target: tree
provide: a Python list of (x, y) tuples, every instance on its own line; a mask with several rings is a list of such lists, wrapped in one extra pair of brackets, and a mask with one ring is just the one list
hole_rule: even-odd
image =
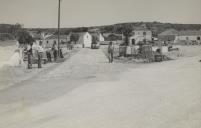
[(125, 26), (123, 30), (123, 34), (125, 38), (124, 43), (124, 45), (128, 46), (129, 44), (129, 37), (131, 36), (132, 30), (133, 30), (131, 26), (127, 25), (128, 26)]
[(92, 42), (93, 44), (97, 44), (98, 40), (98, 37), (96, 36), (92, 36)]
[(79, 35), (77, 34), (71, 34), (70, 39), (71, 43), (72, 41), (75, 42), (75, 45), (79, 39)]
[(107, 38), (108, 41), (112, 41), (121, 40), (121, 37), (118, 36), (114, 34), (110, 34)]
[(26, 31), (24, 30), (20, 30), (22, 31), (19, 31), (17, 35), (17, 39), (20, 44), (32, 44), (34, 41), (33, 37)]

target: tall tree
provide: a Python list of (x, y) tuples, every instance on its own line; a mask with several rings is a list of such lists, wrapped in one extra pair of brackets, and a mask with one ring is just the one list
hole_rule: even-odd
[(124, 45), (128, 46), (129, 44), (129, 38), (131, 35), (133, 29), (132, 26), (128, 25), (126, 25), (123, 30), (122, 32), (125, 38), (124, 43)]
[(35, 41), (34, 40), (30, 34), (26, 31), (24, 30), (22, 30), (18, 32), (17, 36), (17, 40), (18, 40), (20, 44), (31, 44)]
[(75, 42), (75, 45), (79, 39), (79, 35), (77, 34), (71, 34), (70, 39), (71, 42)]

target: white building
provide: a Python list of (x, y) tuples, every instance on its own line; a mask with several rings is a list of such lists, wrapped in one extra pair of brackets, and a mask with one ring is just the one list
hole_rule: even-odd
[(178, 32), (178, 35), (176, 35), (175, 40), (175, 42), (180, 41), (186, 41), (199, 42), (200, 44), (201, 38), (201, 30), (197, 31), (187, 30), (186, 31), (182, 31)]
[(91, 48), (92, 40), (92, 36), (87, 32), (79, 34), (80, 36), (78, 42), (78, 43), (83, 45), (83, 47)]
[(100, 32), (98, 38), (98, 39), (100, 42), (105, 41), (105, 40), (102, 34)]
[(129, 44), (131, 45), (135, 45), (142, 41), (152, 41), (152, 32), (150, 30), (142, 29), (140, 30), (135, 30), (132, 32), (132, 36), (129, 37)]

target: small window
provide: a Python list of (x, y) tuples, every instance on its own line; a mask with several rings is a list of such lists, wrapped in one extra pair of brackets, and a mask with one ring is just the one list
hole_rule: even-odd
[(189, 40), (189, 37), (186, 37), (186, 40)]
[(132, 39), (132, 45), (135, 45), (135, 39)]
[(146, 32), (143, 32), (144, 37), (146, 34)]
[(200, 37), (197, 37), (197, 40), (200, 40)]

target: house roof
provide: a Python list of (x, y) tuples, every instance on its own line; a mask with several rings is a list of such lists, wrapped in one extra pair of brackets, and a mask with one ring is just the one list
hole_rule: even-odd
[(158, 35), (160, 36), (161, 35), (165, 36), (163, 35), (174, 35), (187, 36), (197, 35), (201, 35), (201, 30), (196, 31), (198, 30), (189, 30), (177, 31), (173, 29), (169, 29), (169, 30), (163, 32)]
[(110, 33), (103, 33), (104, 38), (105, 37), (108, 37), (109, 35), (113, 35), (117, 36), (122, 37), (122, 34)]
[(178, 31), (177, 31), (174, 29), (171, 29), (167, 30), (159, 34), (160, 35), (178, 35)]
[(201, 30), (198, 31), (194, 30), (187, 30), (185, 31), (180, 31), (178, 34), (178, 35), (183, 36), (190, 36), (197, 35), (201, 35)]

